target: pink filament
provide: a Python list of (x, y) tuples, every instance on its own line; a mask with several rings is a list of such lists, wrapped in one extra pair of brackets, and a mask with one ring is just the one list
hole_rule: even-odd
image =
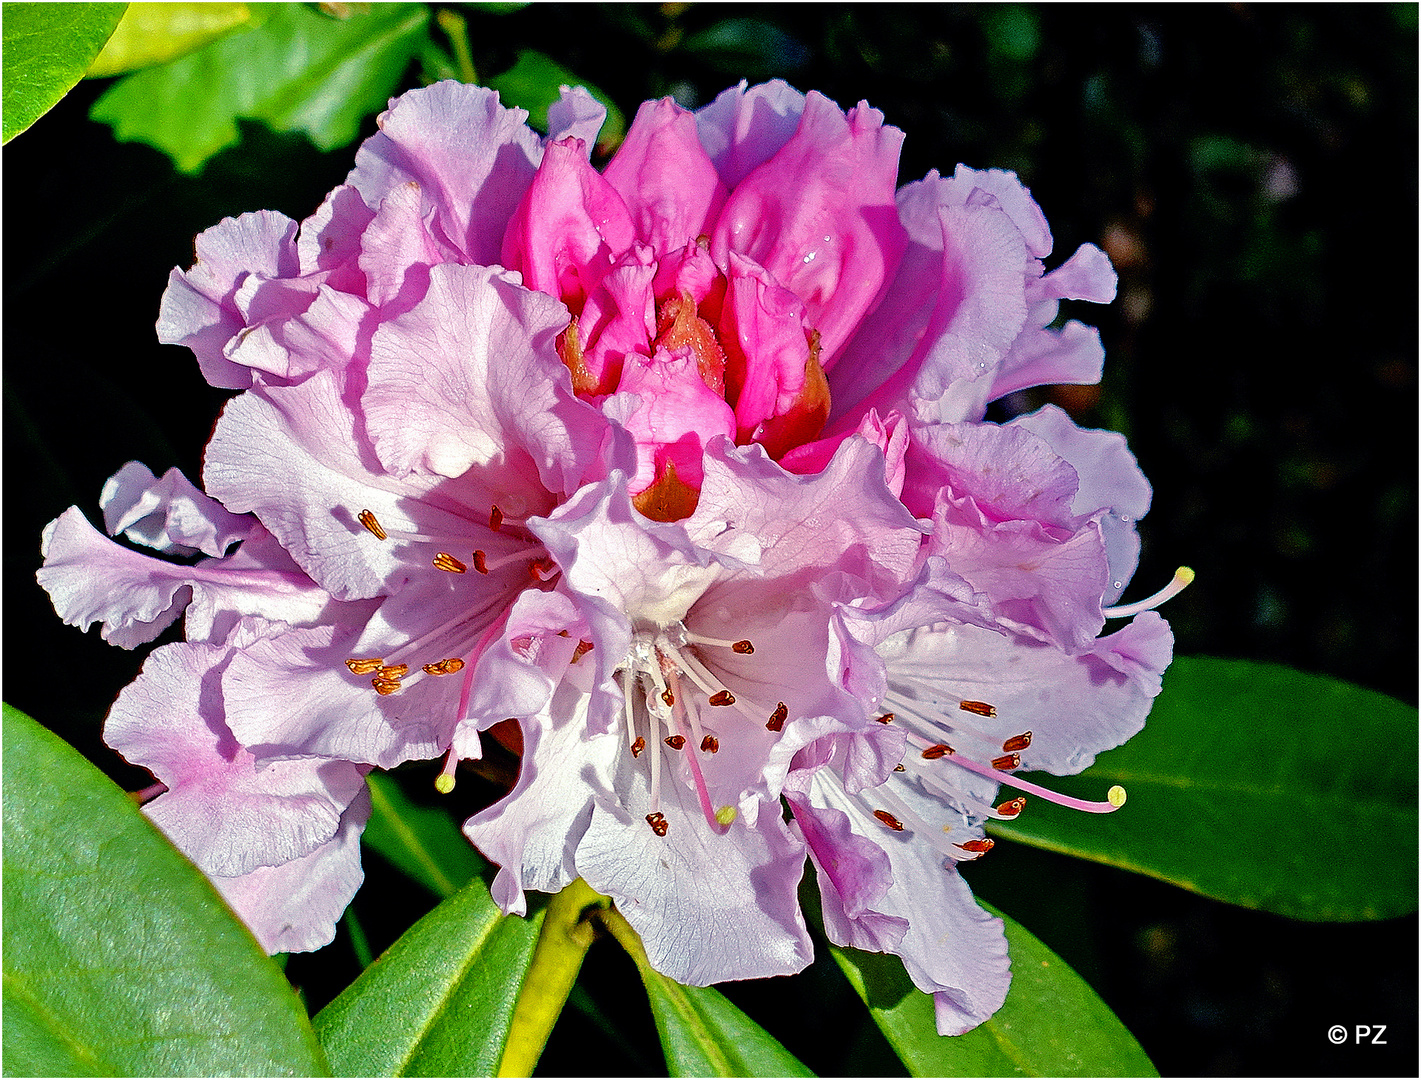
[(1109, 802), (1092, 802), (1060, 794), (1010, 774), (989, 767), (957, 754), (947, 756), (944, 760), (950, 761), (967, 770), (998, 782), (1038, 796), (1056, 804), (1091, 813), (1111, 813), (1120, 808)]

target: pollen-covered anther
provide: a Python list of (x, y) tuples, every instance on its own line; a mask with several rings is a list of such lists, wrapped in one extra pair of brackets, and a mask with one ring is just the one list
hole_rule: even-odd
[(1023, 797), (1017, 797), (997, 805), (995, 809), (996, 813), (1004, 817), (1014, 817), (1019, 815), (1024, 808), (1027, 800)]
[(652, 830), (659, 837), (665, 837), (669, 830), (669, 824), (662, 813), (655, 812), (650, 814), (646, 815), (646, 819)]
[(905, 767), (901, 762), (893, 768), (895, 772), (902, 772), (906, 771)]
[(465, 665), (465, 661), (457, 657), (451, 657), (429, 664), (423, 665), (422, 670), (427, 674), (434, 676), (441, 676), (456, 673), (462, 670)]
[(398, 680), (403, 678), (408, 672), (409, 668), (407, 664), (383, 665), (379, 670), (379, 677), (386, 679)]
[(767, 730), (777, 732), (781, 730), (788, 716), (787, 707), (784, 702), (779, 702), (766, 725)]
[(357, 517), (359, 523), (378, 539), (383, 541), (387, 538), (387, 534), (372, 511), (364, 508)]
[(400, 680), (395, 678), (385, 678), (377, 675), (372, 681), (373, 688), (382, 696), (387, 696), (396, 692), (401, 688)]
[(571, 663), (577, 663), (584, 656), (594, 648), (594, 642), (582, 639), (575, 648), (572, 656)]
[(747, 639), (741, 639), (733, 643), (731, 647), (735, 653), (743, 655), (749, 655), (754, 653), (754, 647), (751, 641)]
[(472, 552), (472, 560), (474, 568), (477, 572), (484, 575), (488, 574), (485, 551), (480, 550), (476, 550)]
[(924, 759), (935, 760), (955, 753), (952, 747), (944, 743), (937, 743), (926, 748), (920, 753)]
[(713, 754), (718, 752), (719, 746), (718, 738), (707, 733), (701, 741), (700, 748), (702, 752)]
[(1011, 752), (1023, 750), (1029, 747), (1031, 743), (1033, 733), (1029, 730), (1021, 734), (1013, 736), (1004, 741), (1002, 745), (1003, 751)]
[(684, 747), (686, 741), (684, 736), (678, 734), (664, 738), (664, 741), (671, 749), (679, 751)]
[(544, 556), (532, 561), (529, 566), (530, 577), (537, 582), (548, 580), (543, 575), (556, 569), (556, 563), (550, 557)]
[(713, 706), (729, 706), (735, 704), (736, 699), (730, 691), (724, 689), (709, 697), (709, 704)]
[(997, 716), (997, 709), (992, 705), (981, 701), (963, 700), (959, 702), (959, 710), (985, 717), (991, 718)]
[(345, 661), (346, 666), (354, 675), (367, 675), (379, 670), (384, 664), (384, 658), (350, 658)]
[(669, 707), (674, 706), (675, 702), (675, 695), (669, 687), (661, 691), (660, 696), (664, 703)]
[(631, 744), (630, 749), (634, 758), (639, 757), (646, 747), (646, 742), (644, 737), (638, 736), (635, 741)]
[(1020, 755), (1016, 753), (1011, 753), (993, 759), (991, 764), (994, 769), (1001, 771), (1009, 771), (1020, 767), (1021, 761)]
[(494, 532), (499, 530), (504, 520), (504, 515), (500, 508), (493, 504), (490, 513), (490, 527)]
[(888, 724), (892, 723), (895, 717), (894, 713), (890, 712), (874, 718), (876, 721), (882, 724)]
[(877, 819), (889, 828), (895, 831), (904, 831), (904, 824), (886, 810), (877, 809), (872, 812)]
[(462, 574), (467, 572), (467, 566), (455, 557), (446, 552), (438, 552), (433, 560), (433, 565), (442, 571)]
[(988, 852), (995, 846), (995, 842), (989, 838), (983, 838), (979, 839), (973, 839), (961, 844), (953, 845), (965, 851), (975, 854), (980, 857)]

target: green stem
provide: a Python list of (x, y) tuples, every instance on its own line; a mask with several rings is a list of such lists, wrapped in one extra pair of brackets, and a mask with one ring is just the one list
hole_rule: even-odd
[(590, 907), (600, 909), (611, 902), (593, 890), (579, 877), (550, 900), (534, 954), (515, 1006), (508, 1037), (497, 1075), (501, 1077), (530, 1077), (575, 982), (586, 952), (596, 936), (596, 927), (585, 916)]
[(475, 84), (479, 81), (472, 59), (465, 19), (457, 12), (448, 8), (441, 8), (436, 15), (436, 21), (449, 39), (462, 82)]
[(374, 959), (366, 936), (352, 906), (346, 908), (344, 918), (354, 953), (362, 971), (370, 966)]

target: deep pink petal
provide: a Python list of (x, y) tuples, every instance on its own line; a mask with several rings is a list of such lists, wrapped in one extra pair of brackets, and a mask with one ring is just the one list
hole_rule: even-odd
[(805, 96), (781, 80), (774, 80), (747, 89), (746, 81), (724, 91), (711, 103), (695, 113), (699, 137), (727, 188), (734, 188), (754, 169), (777, 153), (795, 133), (805, 106)]
[(619, 391), (639, 395), (639, 404), (619, 420), (637, 442), (638, 470), (627, 486), (634, 496), (659, 479), (670, 462), (678, 479), (699, 491), (703, 473), (702, 458), (705, 445), (716, 436), (734, 437), (735, 417), (723, 398), (710, 389), (702, 379), (695, 357), (685, 348), (671, 353), (659, 349), (654, 357), (628, 355), (623, 368)]

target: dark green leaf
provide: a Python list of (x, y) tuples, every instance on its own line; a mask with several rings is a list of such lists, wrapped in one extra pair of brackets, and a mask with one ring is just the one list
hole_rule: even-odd
[(602, 914), (603, 923), (635, 961), (649, 997), (669, 1075), (707, 1077), (746, 1076), (810, 1076), (814, 1075), (773, 1037), (715, 989), (683, 986), (653, 970), (638, 936), (620, 913), (613, 909)]
[(498, 1068), (523, 980), (536, 946), (544, 912), (541, 908), (526, 919), (502, 914), (492, 900), (485, 882), (476, 879), (423, 918), (315, 1018), (315, 1028), (338, 1076), (489, 1076)]
[(598, 148), (607, 153), (621, 143), (626, 131), (625, 117), (609, 96), (599, 88), (588, 83), (543, 53), (531, 50), (519, 50), (514, 67), (488, 81), (488, 85), (499, 92), (502, 103), (526, 109), (529, 114), (529, 124), (546, 133), (548, 107), (559, 99), (560, 85), (583, 85), (593, 97), (607, 108), (607, 116), (598, 138)]
[(471, 845), (447, 811), (418, 805), (406, 796), (393, 776), (372, 772), (368, 778), (372, 799), (372, 815), (363, 836), (363, 845), (379, 854), (396, 867), (441, 898), (449, 897), (487, 869), (488, 865)]
[(3, 142), (7, 142), (42, 116), (79, 82), (118, 24), (127, 5), (122, 3), (7, 3), (3, 5), (3, 124)]
[(1152, 1076), (1158, 1074), (1134, 1038), (1092, 989), (1047, 947), (1013, 920), (1004, 917), (1012, 964), (1012, 985), (1005, 1004), (993, 1017), (966, 1035), (947, 1037), (937, 1035), (932, 997), (915, 989), (897, 956), (833, 948), (832, 953), (912, 1076)]
[(408, 65), (428, 42), (428, 10), (423, 4), (370, 4), (370, 11), (344, 19), (332, 19), (303, 4), (253, 4), (253, 28), (231, 34), (167, 64), (125, 76), (92, 106), (91, 117), (112, 125), (119, 140), (145, 142), (169, 154), (181, 171), (193, 172), (218, 151), (239, 141), (238, 118), (264, 122), (275, 131), (305, 133), (318, 148), (329, 150), (354, 141), (365, 118), (384, 107)]
[(681, 47), (720, 71), (749, 78), (764, 78), (801, 68), (809, 59), (810, 53), (805, 45), (772, 24), (756, 18), (734, 18), (720, 21), (688, 38)]
[(131, 4), (96, 60), (87, 70), (86, 78), (109, 77), (156, 64), (168, 62), (248, 23), (252, 16), (250, 5), (243, 3), (139, 3)]
[(1300, 919), (1344, 921), (1393, 917), (1417, 910), (1418, 711), (1387, 696), (1336, 680), (1270, 664), (1206, 658), (1179, 658), (1172, 664), (1145, 730), (1124, 746), (1105, 754), (1081, 777), (1049, 778), (1052, 788), (1096, 799), (1113, 783), (1126, 787), (1130, 801), (1111, 815), (1080, 814), (1035, 798), (1015, 821), (990, 826), (998, 835), (1154, 876), (1207, 896)]
[(149, 824), (133, 801), (65, 743), (19, 712), (5, 705), (3, 785), (4, 881), (4, 1050), (6, 1075), (330, 1075), (305, 1013), (281, 972), (228, 910), (208, 881)]

